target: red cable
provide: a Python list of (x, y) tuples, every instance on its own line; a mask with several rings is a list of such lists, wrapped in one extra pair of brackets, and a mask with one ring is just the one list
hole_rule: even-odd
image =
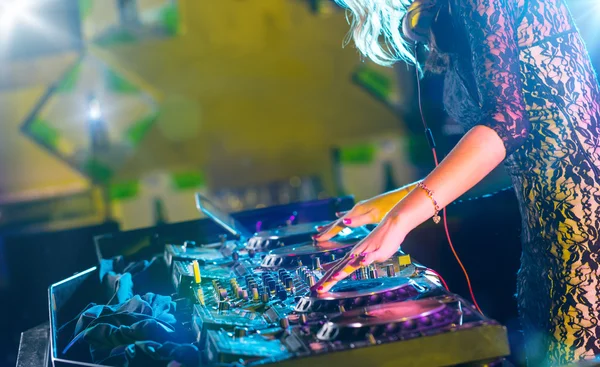
[[(461, 268), (466, 280), (470, 296), (477, 311), (483, 314), (476, 300), (468, 273), (457, 253), (452, 242), (448, 227), (446, 212), (446, 209), (443, 209), (444, 228), (449, 245), (452, 252), (459, 265)], [(421, 98), (421, 88), (418, 68), (415, 65), (416, 76), (417, 80), (418, 98), (419, 109), (422, 122), (426, 132), (426, 134), (429, 130), (423, 114)], [(435, 144), (432, 144), (432, 151), (435, 164), (435, 168), (439, 165)], [(437, 275), (447, 290), (449, 290), (445, 282), (437, 272), (430, 270)], [(415, 61), (417, 57), (416, 47), (415, 50)]]
[(427, 271), (428, 271), (434, 274), (440, 281), (446, 290), (449, 291), (447, 284), (443, 278), (439, 273), (432, 269), (428, 268), (427, 267)]

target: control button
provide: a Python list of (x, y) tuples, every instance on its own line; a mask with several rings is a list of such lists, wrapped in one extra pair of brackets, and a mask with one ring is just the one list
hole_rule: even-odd
[(287, 329), (290, 325), (289, 319), (286, 317), (284, 317), (280, 319), (280, 325), (283, 329)]
[(410, 265), (412, 263), (410, 255), (406, 254), (405, 254), (397, 257), (398, 264), (402, 267)]
[(361, 275), (361, 279), (369, 279), (369, 274), (367, 269), (363, 267), (362, 266), (359, 270)]
[(261, 301), (264, 303), (268, 303), (269, 299), (269, 295), (268, 290), (267, 292), (263, 292), (261, 296)]
[(277, 291), (277, 296), (280, 300), (285, 301), (287, 298), (287, 292), (283, 289), (281, 289)]
[(394, 277), (396, 275), (394, 265), (392, 264), (388, 265), (387, 264), (385, 268), (386, 272), (386, 275), (389, 277)]
[(251, 259), (255, 257), (256, 253), (257, 252), (253, 249), (249, 249), (251, 250), (248, 250), (248, 255)]
[(223, 311), (225, 310), (229, 310), (230, 308), (230, 303), (226, 301), (224, 301), (219, 303), (219, 310)]
[(260, 297), (259, 299), (259, 294), (258, 289), (259, 288), (256, 287), (252, 288), (252, 297), (254, 301), (259, 301)]
[(313, 260), (313, 270), (320, 271), (318, 270), (322, 270), (321, 261), (322, 260), (318, 257), (315, 257)]
[(284, 283), (285, 287), (289, 289), (293, 287), (293, 279), (290, 277), (288, 277), (284, 279)]
[(194, 276), (194, 280), (196, 284), (200, 284), (201, 282), (201, 276), (200, 271), (199, 264), (197, 260), (194, 260), (192, 263), (193, 274)]
[(236, 251), (234, 251), (231, 256), (233, 261), (236, 262), (239, 260), (239, 253)]
[(360, 269), (353, 272), (355, 273), (353, 273), (356, 280), (361, 280), (363, 279), (362, 274), (360, 270)]

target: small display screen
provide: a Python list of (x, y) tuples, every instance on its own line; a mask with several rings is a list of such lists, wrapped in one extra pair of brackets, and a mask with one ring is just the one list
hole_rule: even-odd
[(244, 226), (227, 213), (219, 208), (207, 198), (197, 193), (196, 196), (196, 205), (199, 210), (234, 235), (246, 240), (251, 237), (252, 233), (247, 230)]

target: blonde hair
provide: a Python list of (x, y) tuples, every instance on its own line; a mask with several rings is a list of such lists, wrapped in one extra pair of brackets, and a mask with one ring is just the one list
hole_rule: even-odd
[(416, 66), (416, 61), (409, 44), (401, 35), (402, 20), (412, 0), (335, 0), (340, 6), (346, 8), (351, 14), (349, 21), (351, 28), (345, 41), (346, 45), (352, 38), (358, 49), (364, 56), (381, 65), (388, 66), (401, 60)]

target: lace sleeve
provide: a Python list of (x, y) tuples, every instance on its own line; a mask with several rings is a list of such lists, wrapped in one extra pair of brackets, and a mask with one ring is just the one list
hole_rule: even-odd
[(472, 55), (472, 67), (484, 116), (478, 124), (487, 126), (494, 130), (503, 141), (507, 157), (522, 145), (527, 138), (529, 131), (529, 122), (526, 115), (522, 93), (519, 64), (519, 59), (513, 18), (506, 4), (506, 0), (457, 0), (459, 15), (467, 34)]

